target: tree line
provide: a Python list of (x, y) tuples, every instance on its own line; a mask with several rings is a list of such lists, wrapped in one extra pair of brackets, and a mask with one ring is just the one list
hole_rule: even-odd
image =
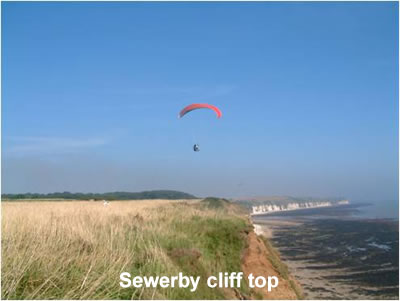
[(23, 199), (63, 199), (86, 200), (128, 200), (151, 199), (196, 199), (196, 197), (190, 194), (184, 192), (169, 190), (152, 190), (154, 191), (131, 192), (117, 192), (95, 193), (82, 193), (60, 192), (50, 193), (46, 194), (34, 193), (3, 194), (2, 195), (2, 199), (8, 199), (12, 200)]

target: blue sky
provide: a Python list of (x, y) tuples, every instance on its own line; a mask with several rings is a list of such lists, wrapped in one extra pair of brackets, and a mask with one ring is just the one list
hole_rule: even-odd
[[(121, 190), (176, 189), (202, 196), (281, 195), (327, 197), (341, 196), (356, 200), (398, 199), (398, 4), (394, 2), (334, 3), (96, 3), (2, 2), (2, 189), (4, 193), (69, 191), (96, 192)], [(179, 120), (176, 115), (184, 105), (204, 101), (218, 106), (224, 113), (218, 121), (210, 110), (196, 111)], [(194, 142), (199, 143), (202, 151), (195, 153), (191, 149)]]

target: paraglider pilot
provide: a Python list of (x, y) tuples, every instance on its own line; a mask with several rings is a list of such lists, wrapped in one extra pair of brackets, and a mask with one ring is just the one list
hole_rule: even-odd
[[(191, 104), (182, 109), (179, 114), (178, 117), (181, 118), (188, 113), (194, 110), (201, 109), (208, 109), (213, 110), (216, 114), (218, 119), (222, 117), (222, 113), (219, 108), (213, 105), (202, 103), (193, 103), (195, 104)], [(198, 152), (200, 151), (199, 145), (198, 144), (194, 144), (193, 147), (193, 151)]]

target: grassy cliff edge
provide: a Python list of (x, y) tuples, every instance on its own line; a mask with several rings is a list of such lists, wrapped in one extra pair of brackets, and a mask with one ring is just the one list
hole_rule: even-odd
[[(252, 271), (254, 265), (252, 252), (261, 246), (268, 250), (267, 245), (256, 236), (244, 210), (238, 206), (220, 199), (207, 199), (202, 201), (194, 200), (179, 201), (159, 200), (147, 200), (131, 202), (112, 202), (107, 206), (94, 202), (34, 202), (2, 203), (2, 299), (226, 299), (261, 298), (278, 299), (292, 299), (298, 297), (278, 267), (273, 265), (271, 259), (263, 255), (265, 269), (260, 271)], [(239, 271), (277, 275), (282, 279), (278, 288), (282, 291), (277, 295), (265, 295), (261, 292), (251, 290), (246, 284), (237, 289), (212, 289), (207, 286), (205, 279), (220, 272), (237, 272)], [(181, 272), (187, 275), (201, 276), (201, 280), (196, 292), (181, 288), (120, 288), (119, 283), (120, 272), (128, 272), (133, 276), (173, 276)]]

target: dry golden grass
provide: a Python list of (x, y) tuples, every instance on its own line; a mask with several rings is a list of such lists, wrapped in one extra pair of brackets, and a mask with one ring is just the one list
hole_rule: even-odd
[[(243, 246), (237, 235), (246, 225), (245, 220), (237, 216), (203, 208), (197, 201), (148, 200), (150, 201), (114, 201), (105, 207), (102, 202), (74, 201), (58, 202), (2, 202), (2, 299), (162, 299), (203, 298), (212, 299), (224, 297), (221, 292), (200, 286), (195, 296), (185, 289), (137, 289), (133, 288), (123, 289), (119, 286), (119, 274), (126, 271), (134, 275), (175, 275), (183, 270), (192, 275), (213, 272), (240, 269), (240, 253)], [(169, 252), (177, 248), (196, 248), (202, 255), (198, 262), (187, 263), (171, 256)], [(223, 258), (219, 252), (227, 253), (228, 258)]]

